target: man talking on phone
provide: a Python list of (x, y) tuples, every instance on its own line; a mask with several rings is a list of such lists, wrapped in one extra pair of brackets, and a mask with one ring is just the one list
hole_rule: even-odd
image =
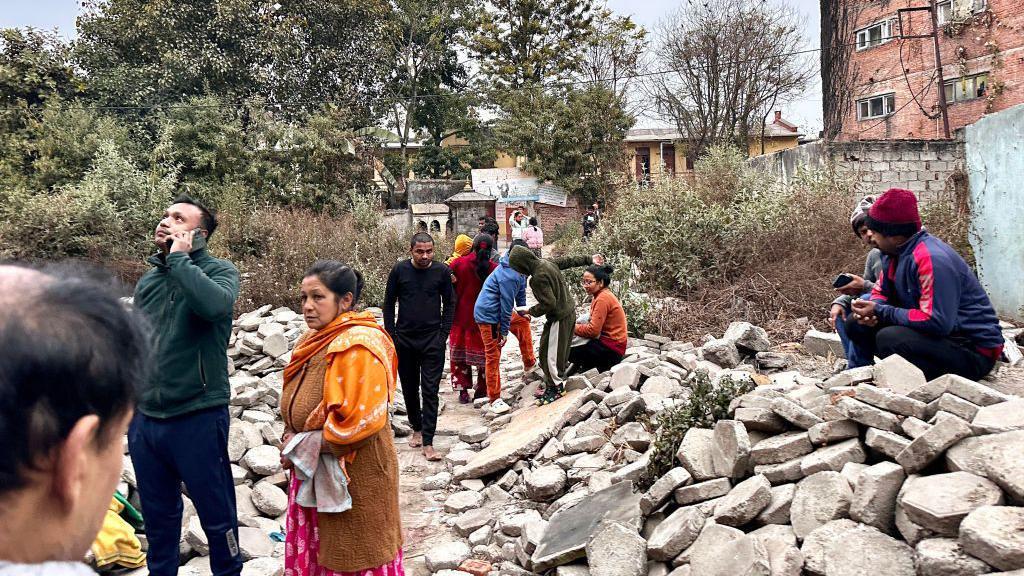
[(239, 291), (239, 272), (231, 262), (210, 256), (205, 244), (218, 225), (215, 215), (197, 200), (182, 195), (167, 208), (154, 233), (154, 242), (160, 251), (147, 261), (154, 267), (137, 282), (133, 302), (152, 322), (154, 354), (150, 373), (139, 394), (138, 409), (129, 429), (129, 447), (136, 473), (146, 527), (149, 575), (156, 576), (177, 575), (181, 523), (183, 506), (180, 486), (183, 481), (194, 504), (209, 544), (211, 569), (215, 576), (239, 575), (243, 564), (239, 548), (235, 494), (227, 448), (229, 421), (229, 390), (226, 351), (231, 332), (233, 307)]

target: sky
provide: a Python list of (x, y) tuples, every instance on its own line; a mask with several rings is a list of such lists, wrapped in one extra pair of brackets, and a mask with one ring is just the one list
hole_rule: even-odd
[[(48, 30), (56, 29), (60, 35), (70, 39), (74, 37), (75, 19), (79, 10), (79, 0), (0, 0), (0, 28), (31, 26)], [(814, 137), (822, 127), (820, 79), (816, 76), (803, 93), (790, 102), (781, 104), (776, 107), (782, 110), (784, 118), (798, 125), (803, 133)], [(614, 12), (632, 17), (638, 23), (650, 31), (663, 18), (678, 8), (683, 3), (691, 0), (607, 0), (608, 6)], [(798, 10), (803, 17), (806, 48), (817, 48), (819, 36), (819, 17), (818, 0), (766, 0), (770, 2), (787, 2)], [(649, 127), (668, 124), (651, 117), (644, 117), (639, 120), (638, 126)]]

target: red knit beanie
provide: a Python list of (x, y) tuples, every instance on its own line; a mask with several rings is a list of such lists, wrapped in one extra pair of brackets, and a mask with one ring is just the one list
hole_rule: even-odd
[(922, 224), (918, 209), (916, 196), (911, 190), (893, 188), (888, 190), (873, 203), (868, 211), (866, 222), (867, 227), (871, 230), (886, 236), (912, 236), (921, 230)]

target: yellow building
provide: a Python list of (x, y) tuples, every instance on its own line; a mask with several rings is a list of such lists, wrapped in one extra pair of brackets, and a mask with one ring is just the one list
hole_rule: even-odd
[[(693, 171), (694, 159), (688, 145), (688, 140), (675, 128), (635, 128), (628, 131), (625, 140), (629, 162), (630, 179), (639, 182), (656, 182), (661, 179)], [(802, 134), (796, 125), (783, 119), (780, 111), (776, 111), (772, 122), (765, 124), (763, 144), (760, 132), (750, 137), (748, 153), (750, 157), (796, 147)]]

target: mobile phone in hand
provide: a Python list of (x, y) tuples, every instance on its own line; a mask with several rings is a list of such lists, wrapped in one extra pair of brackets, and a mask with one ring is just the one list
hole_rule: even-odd
[(837, 289), (841, 288), (847, 285), (853, 281), (853, 276), (849, 274), (843, 273), (836, 277), (833, 283), (833, 287)]

